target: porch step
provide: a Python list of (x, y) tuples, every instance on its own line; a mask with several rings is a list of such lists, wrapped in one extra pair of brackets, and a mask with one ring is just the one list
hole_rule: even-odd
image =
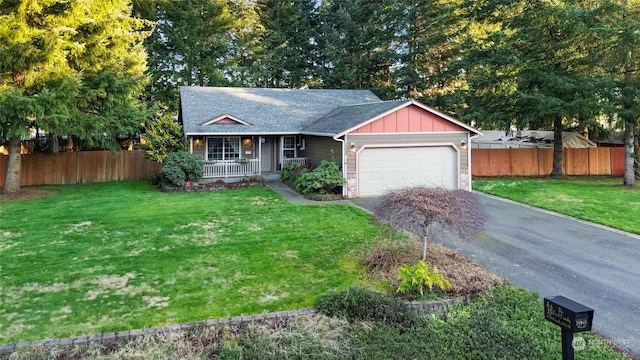
[(268, 182), (281, 181), (281, 173), (279, 172), (274, 172), (270, 173), (263, 173), (261, 176), (264, 182)]

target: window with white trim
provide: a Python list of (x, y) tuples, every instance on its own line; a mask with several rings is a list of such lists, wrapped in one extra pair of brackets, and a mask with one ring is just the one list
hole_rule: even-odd
[(282, 137), (282, 145), (283, 157), (286, 158), (293, 158), (297, 157), (296, 144), (296, 137), (294, 136), (286, 136)]
[(207, 161), (226, 160), (235, 160), (239, 158), (241, 149), (240, 142), (240, 137), (208, 137), (207, 140)]

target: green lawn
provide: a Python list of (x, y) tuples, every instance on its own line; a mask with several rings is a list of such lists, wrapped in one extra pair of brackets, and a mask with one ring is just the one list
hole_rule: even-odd
[(611, 177), (572, 177), (559, 179), (501, 178), (486, 178), (474, 180), (473, 185), (474, 190), (506, 198), (592, 222), (634, 233), (640, 234), (640, 187), (630, 188), (622, 186), (622, 179)]
[(0, 344), (26, 340), (66, 337), (187, 322), (233, 315), (260, 313), (313, 306), (316, 297), (331, 289), (368, 281), (358, 266), (356, 251), (374, 237), (376, 230), (369, 215), (351, 206), (326, 204), (306, 206), (292, 204), (266, 187), (201, 193), (161, 193), (146, 182), (119, 182), (81, 185), (47, 187), (60, 193), (51, 197), (0, 203)]
[[(0, 202), (0, 343), (68, 337), (196, 321), (206, 319), (315, 306), (315, 299), (329, 290), (355, 284), (382, 285), (369, 277), (359, 265), (359, 255), (379, 233), (369, 214), (349, 205), (294, 205), (266, 187), (202, 193), (161, 193), (144, 181), (48, 187), (58, 195), (32, 200)], [(488, 305), (475, 311), (473, 304), (455, 308), (447, 321), (433, 320), (429, 326), (406, 330), (359, 324), (345, 336), (345, 352), (355, 351), (353, 358), (370, 358), (368, 354), (378, 354), (380, 358), (403, 357), (403, 353), (447, 354), (444, 358), (467, 358), (468, 354), (522, 358), (521, 354), (535, 354), (531, 358), (557, 358), (559, 337), (557, 329), (540, 319), (541, 304), (536, 295), (522, 291), (525, 300), (520, 304), (505, 303), (504, 297), (488, 294), (475, 303)], [(308, 354), (299, 341), (311, 341), (313, 352), (337, 339), (322, 340), (323, 324), (306, 326), (303, 334), (291, 331), (293, 349), (284, 348), (284, 353)], [(273, 336), (229, 338), (230, 358), (235, 358), (241, 345), (249, 355), (254, 343), (259, 355)], [(590, 336), (588, 349), (577, 358), (623, 358)], [(156, 354), (174, 351), (163, 341), (155, 342), (148, 343)], [(276, 336), (276, 348), (284, 346)], [(190, 347), (199, 340), (186, 340)], [(518, 299), (508, 292), (506, 299)], [(545, 346), (551, 338), (553, 346)], [(125, 343), (121, 351), (129, 351)], [(215, 339), (201, 340), (208, 344)]]

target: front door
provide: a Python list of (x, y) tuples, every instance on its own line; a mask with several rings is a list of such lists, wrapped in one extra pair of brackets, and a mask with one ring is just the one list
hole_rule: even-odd
[(260, 140), (261, 153), (260, 154), (261, 168), (261, 172), (272, 172), (272, 158), (273, 150), (272, 152), (273, 142), (272, 138), (261, 137)]

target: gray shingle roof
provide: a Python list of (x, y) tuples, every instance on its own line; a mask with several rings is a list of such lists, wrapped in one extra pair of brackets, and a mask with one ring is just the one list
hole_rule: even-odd
[(394, 101), (390, 101), (339, 107), (335, 109), (326, 115), (304, 128), (302, 132), (309, 133), (337, 134), (354, 127), (364, 122), (404, 104), (410, 102), (410, 100), (398, 100)]
[[(347, 111), (345, 107), (352, 105), (376, 103), (385, 104), (369, 90), (282, 89), (251, 88), (194, 87), (180, 87), (181, 113), (185, 134), (189, 135), (202, 134), (240, 134), (299, 133), (308, 126), (315, 125), (311, 128), (323, 129), (316, 121), (340, 107), (344, 109), (327, 118), (327, 125), (324, 131), (340, 127), (338, 123), (348, 117), (340, 114)], [(251, 125), (229, 124), (201, 125), (226, 113)], [(363, 113), (357, 117), (362, 119)], [(367, 113), (373, 110), (368, 108)]]

